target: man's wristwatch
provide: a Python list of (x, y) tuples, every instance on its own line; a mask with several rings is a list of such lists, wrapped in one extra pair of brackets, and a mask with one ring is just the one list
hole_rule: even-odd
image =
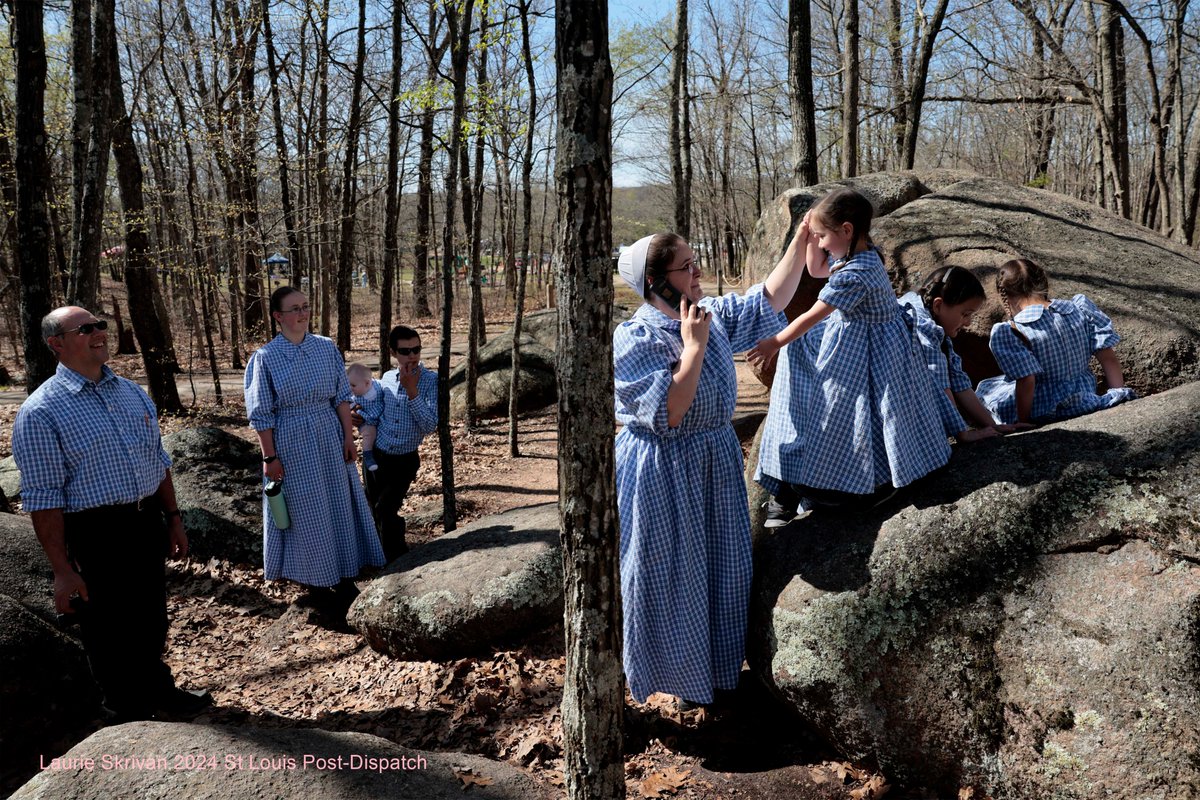
[(181, 518), (181, 511), (177, 509), (164, 512), (164, 517), (169, 520), (173, 517), (177, 517)]
[(270, 464), (278, 459), (278, 455), (270, 455), (272, 456), (267, 456), (262, 459), (264, 464)]

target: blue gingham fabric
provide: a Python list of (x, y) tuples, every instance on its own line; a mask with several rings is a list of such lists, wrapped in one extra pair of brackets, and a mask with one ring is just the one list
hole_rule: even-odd
[(1017, 379), (1032, 375), (1035, 379), (1032, 419), (1037, 423), (1072, 418), (1136, 398), (1136, 393), (1129, 388), (1111, 389), (1102, 395), (1096, 393), (1096, 379), (1089, 366), (1092, 353), (1115, 346), (1120, 340), (1107, 316), (1083, 294), (1077, 294), (1070, 301), (1055, 299), (1048, 305), (1030, 305), (1017, 314), (1012, 321), (1029, 342), (1022, 341), (1008, 321), (993, 325), (989, 346), (1004, 374), (981, 382), (976, 391), (984, 405), (1000, 423), (1017, 422), (1015, 390)]
[[(383, 392), (379, 380), (372, 378), (367, 392), (363, 395), (353, 395), (352, 403), (358, 408), (360, 415), (364, 417), (364, 424), (378, 425), (377, 421), (383, 410)], [(372, 419), (376, 422), (367, 422)]]
[(437, 396), (438, 379), (436, 372), (426, 369), (422, 363), (419, 367), (417, 396), (410, 399), (400, 383), (398, 370), (394, 369), (386, 373), (380, 382), (382, 397), (379, 413), (372, 415), (363, 412), (364, 423), (376, 425), (378, 429), (375, 450), (394, 455), (406, 454), (417, 450), (423, 438), (437, 429), (438, 421)]
[(20, 407), (12, 431), (12, 452), (21, 477), (22, 508), (28, 512), (56, 509), (71, 513), (101, 506), (134, 502), (156, 492), (172, 462), (162, 446), (155, 406), (144, 390), (134, 382), (118, 376), (105, 364), (101, 379), (95, 383), (60, 363), (54, 375), (37, 389)]
[[(955, 402), (947, 394), (947, 390), (954, 392), (972, 388), (970, 382), (963, 372), (960, 358), (954, 350), (952, 342), (926, 309), (922, 300), (916, 292), (909, 292), (900, 298), (900, 302), (916, 334), (935, 390), (931, 401), (935, 406), (946, 436), (956, 436), (968, 427)], [(956, 383), (960, 388), (953, 388)]]
[(695, 400), (677, 428), (667, 427), (666, 399), (674, 368), (683, 350), (679, 324), (646, 303), (614, 332), (615, 414), (624, 427), (616, 438), (616, 476), (621, 537), (620, 563), (624, 618), (624, 667), (632, 696), (641, 703), (653, 692), (665, 692), (696, 702), (711, 702), (714, 688), (735, 688), (741, 670), (751, 576), (751, 557), (747, 497), (743, 481), (741, 448), (731, 424), (738, 389), (732, 355), (781, 330), (787, 319), (771, 308), (759, 284), (745, 294), (703, 299), (699, 303), (713, 315)]
[(901, 488), (946, 463), (951, 452), (931, 396), (934, 391), (916, 335), (899, 306), (878, 253), (873, 249), (857, 254), (836, 268), (818, 298), (836, 308), (823, 322), (780, 350), (755, 477), (771, 494), (779, 494), (781, 481), (810, 487), (866, 494), (887, 483)]
[(342, 357), (332, 340), (308, 333), (298, 346), (279, 335), (255, 352), (247, 364), (245, 375), (245, 399), (251, 427), (257, 431), (273, 429), (276, 452), (284, 469), (283, 490), (292, 526), (281, 532), (275, 525), (264, 496), (264, 573), (267, 580), (286, 578), (311, 586), (333, 586), (342, 579), (356, 576), (364, 565), (384, 565), (385, 559), (355, 463), (346, 464), (343, 458), (343, 432), (335, 407), (352, 399)]

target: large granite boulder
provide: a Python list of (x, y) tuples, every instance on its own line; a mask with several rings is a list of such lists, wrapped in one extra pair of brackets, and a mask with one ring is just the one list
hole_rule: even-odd
[(11, 788), (14, 775), (33, 773), (40, 753), (55, 752), (63, 738), (79, 731), (99, 714), (100, 695), (88, 669), (86, 657), (79, 643), (29, 611), (26, 607), (4, 594), (0, 594), (0, 753), (4, 753), (0, 769), (0, 786)]
[(56, 619), (53, 597), (53, 570), (35, 533), (30, 517), (11, 514), (0, 514), (0, 593), (16, 601), (47, 623), (54, 624)]
[(9, 456), (0, 461), (0, 490), (9, 502), (17, 502), (20, 497), (20, 474), (13, 457)]
[(1011, 798), (1200, 797), (1200, 543), (1200, 382), (1025, 434), (956, 447), (948, 468), (887, 507), (839, 515), (822, 511), (773, 533), (758, 532), (748, 652), (752, 667), (765, 683), (848, 758), (878, 765), (895, 779), (952, 794), (962, 785), (975, 785), (991, 796)]
[(181, 430), (163, 437), (163, 445), (172, 459), (173, 482), (189, 539), (190, 553), (197, 559), (220, 558), (236, 563), (260, 564), (262, 560), (261, 456), (258, 449), (246, 441), (216, 428), (205, 426)]
[[(520, 396), (517, 409), (522, 412), (536, 410), (555, 403), (557, 396), (555, 366), (557, 342), (557, 309), (546, 309), (524, 315), (522, 323)], [(506, 416), (509, 411), (509, 394), (511, 378), (512, 327), (493, 338), (480, 349), (478, 361), (477, 409), (481, 416)], [(462, 363), (450, 372), (449, 383), (451, 390), (451, 416), (461, 419), (465, 413), (466, 364)], [(613, 326), (629, 318), (635, 309), (620, 305), (613, 305)]]
[(401, 747), (383, 738), (360, 733), (344, 733), (313, 729), (235, 728), (155, 722), (142, 722), (104, 728), (74, 747), (45, 769), (11, 795), (14, 800), (94, 800), (98, 798), (337, 798), (341, 800), (409, 799), (414, 800), (457, 800), (465, 796), (501, 800), (547, 799), (553, 794), (513, 766), (474, 755), (428, 752)]
[(563, 610), (561, 557), (557, 503), (520, 508), (487, 517), (410, 551), (388, 567), (388, 572), (368, 583), (349, 610), (348, 621), (376, 650), (401, 660), (437, 660), (461, 657), (560, 620)]
[[(952, 265), (973, 269), (990, 295), (970, 330), (960, 333), (955, 343), (969, 374), (976, 381), (999, 372), (986, 346), (991, 325), (1005, 317), (993, 288), (996, 267), (1012, 257), (1026, 257), (1042, 265), (1050, 275), (1052, 296), (1068, 298), (1082, 291), (1112, 318), (1124, 341), (1117, 347), (1129, 385), (1145, 395), (1200, 378), (1200, 336), (1193, 321), (1200, 317), (1200, 298), (1193, 286), (1200, 264), (1193, 250), (1096, 206), (1055, 193), (956, 171), (881, 173), (785, 192), (761, 217), (748, 252), (747, 271), (751, 280), (760, 280), (775, 265), (804, 212), (830, 189), (842, 184), (858, 187), (875, 205), (878, 213), (871, 234), (883, 251), (889, 274), (898, 293), (914, 287), (937, 266)], [(787, 312), (791, 318), (811, 306), (823, 283), (806, 276)]]

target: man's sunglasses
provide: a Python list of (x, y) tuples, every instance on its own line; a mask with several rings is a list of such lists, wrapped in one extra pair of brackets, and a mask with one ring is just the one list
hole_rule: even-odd
[(108, 329), (108, 322), (104, 320), (99, 320), (94, 322), (84, 323), (74, 328), (62, 331), (63, 335), (77, 331), (81, 335), (89, 335), (97, 330), (104, 331)]
[(396, 347), (392, 349), (394, 353), (399, 356), (416, 355), (420, 354), (422, 347), (420, 345), (412, 347)]

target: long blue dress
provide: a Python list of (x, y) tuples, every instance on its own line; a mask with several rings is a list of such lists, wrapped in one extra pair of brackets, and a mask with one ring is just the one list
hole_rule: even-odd
[(870, 248), (836, 267), (818, 298), (836, 309), (820, 324), (780, 350), (755, 477), (771, 494), (780, 494), (781, 482), (858, 494), (869, 494), (881, 485), (905, 486), (946, 463), (951, 451), (932, 400), (933, 388), (916, 335), (904, 317), (877, 252)]
[(934, 401), (946, 436), (955, 436), (969, 427), (955, 403), (946, 393), (947, 388), (953, 393), (972, 389), (972, 384), (962, 367), (961, 357), (955, 351), (952, 341), (927, 310), (919, 294), (910, 291), (899, 299), (917, 336), (934, 389)]
[(1105, 394), (1096, 394), (1096, 379), (1089, 367), (1091, 356), (1098, 350), (1115, 346), (1120, 340), (1109, 318), (1083, 294), (1077, 294), (1070, 301), (1055, 299), (1048, 305), (1030, 305), (1013, 317), (1013, 325), (1003, 322), (993, 325), (989, 345), (1004, 375), (981, 381), (976, 391), (984, 405), (1000, 423), (1017, 422), (1015, 380), (1031, 375), (1036, 376), (1031, 418), (1036, 422), (1047, 422), (1080, 416), (1136, 398), (1136, 392), (1127, 388), (1109, 389)]
[(732, 355), (779, 331), (786, 319), (771, 308), (759, 284), (743, 295), (701, 299), (700, 305), (712, 313), (710, 332), (694, 402), (677, 427), (668, 428), (666, 402), (674, 368), (683, 350), (679, 323), (646, 304), (614, 333), (616, 417), (624, 426), (616, 439), (616, 475), (621, 536), (620, 563), (624, 618), (624, 666), (632, 696), (641, 703), (653, 692), (665, 692), (696, 702), (711, 702), (714, 688), (735, 688), (742, 664), (751, 575), (749, 520), (740, 445), (731, 424), (738, 388)]
[(275, 526), (264, 496), (264, 574), (268, 581), (284, 577), (310, 586), (331, 587), (343, 579), (357, 576), (363, 565), (384, 565), (384, 555), (355, 464), (343, 461), (343, 430), (335, 409), (340, 403), (353, 401), (341, 354), (329, 338), (309, 334), (296, 346), (280, 334), (253, 354), (247, 365), (245, 375), (245, 399), (251, 427), (257, 431), (273, 429), (275, 448), (284, 469), (284, 494), (292, 526), (282, 531)]

